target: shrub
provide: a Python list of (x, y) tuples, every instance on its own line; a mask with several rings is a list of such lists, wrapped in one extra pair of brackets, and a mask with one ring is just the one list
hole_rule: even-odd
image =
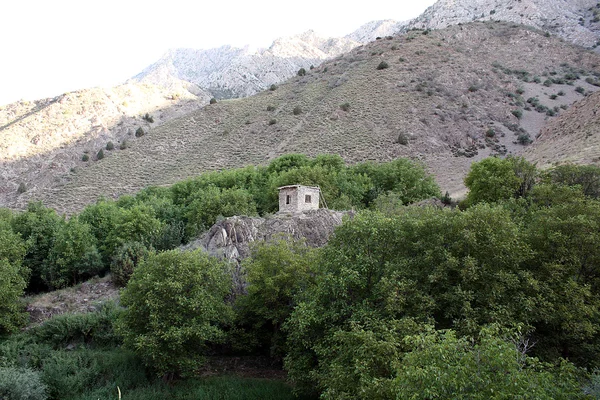
[(520, 95), (524, 94), (525, 90), (522, 88), (518, 88), (516, 91), (516, 93)]
[(119, 147), (122, 151), (123, 150), (127, 148), (128, 148), (128, 142), (125, 140), (123, 140), (120, 145)]
[(381, 61), (378, 65), (376, 69), (378, 70), (382, 70), (388, 68), (389, 66), (387, 62), (383, 61)]
[(401, 133), (398, 135), (397, 142), (398, 144), (405, 145), (405, 146), (408, 145), (408, 135), (404, 134), (406, 133)]
[(475, 92), (479, 90), (479, 88), (477, 86), (473, 85), (471, 85), (468, 89), (469, 92)]
[(444, 195), (441, 199), (442, 203), (446, 205), (450, 205), (452, 202), (452, 200), (448, 191), (446, 191)]
[(275, 119), (270, 119), (268, 123), (269, 125), (273, 125), (277, 123), (277, 120)]
[(20, 194), (21, 194), (27, 191), (27, 187), (25, 183), (23, 182), (21, 182), (18, 187), (17, 189), (17, 193)]
[(209, 104), (216, 104), (217, 102), (216, 97), (215, 99), (214, 97), (210, 99)]
[(519, 119), (521, 119), (523, 115), (523, 114), (522, 110), (518, 109), (517, 110), (513, 110), (512, 113), (513, 115)]
[(138, 264), (148, 256), (149, 252), (147, 248), (144, 244), (137, 242), (129, 242), (120, 247), (114, 255), (112, 259), (110, 268), (112, 276), (112, 281), (118, 286), (125, 287)]
[(136, 131), (135, 132), (135, 136), (137, 137), (141, 137), (145, 135), (145, 132), (142, 127), (138, 127)]
[(270, 92), (271, 91), (275, 91), (277, 89), (277, 85), (273, 84), (269, 87)]
[[(23, 325), (26, 321), (27, 314), (24, 313), (24, 308), (20, 301), (22, 295), (27, 284), (22, 274), (21, 265), (10, 263), (7, 258), (0, 257), (0, 333), (13, 332)], [(5, 244), (2, 237), (0, 237), (0, 244)]]
[(517, 141), (518, 143), (522, 145), (527, 145), (533, 142), (528, 133), (522, 133), (518, 136)]
[(126, 308), (119, 318), (117, 326), (119, 332), (123, 335), (125, 344), (140, 356), (148, 367), (156, 372), (158, 376), (168, 377), (185, 376), (194, 372), (202, 362), (208, 345), (223, 342), (226, 336), (223, 328), (232, 322), (233, 314), (231, 307), (224, 302), (230, 292), (232, 284), (227, 265), (215, 258), (209, 256), (201, 250), (186, 252), (171, 250), (159, 254), (151, 255), (138, 266), (121, 296), (121, 304)]
[(48, 398), (46, 385), (44, 384), (40, 373), (27, 368), (0, 367), (0, 398), (8, 400), (45, 400)]
[(305, 76), (306, 74), (306, 70), (304, 68), (300, 68), (297, 73), (298, 76)]
[(301, 107), (299, 106), (295, 106), (293, 110), (293, 114), (295, 115), (299, 115), (303, 112)]
[(549, 79), (548, 79), (544, 81), (543, 84), (544, 86), (549, 87), (552, 85), (553, 81)]
[(112, 141), (109, 141), (106, 145), (106, 150), (109, 150), (110, 151), (114, 149), (114, 145)]
[(97, 154), (96, 156), (97, 160), (100, 160), (104, 158), (104, 153), (103, 149), (100, 149), (100, 150)]
[(275, 110), (275, 106), (270, 105), (268, 106), (267, 106), (266, 110), (270, 112), (270, 111), (274, 111)]
[(495, 130), (493, 128), (489, 128), (486, 132), (486, 136), (489, 137), (494, 137), (495, 135)]
[(550, 94), (550, 99), (554, 100), (557, 99), (558, 95), (556, 94), (552, 94), (551, 96)]
[(147, 113), (142, 117), (142, 118), (148, 122), (151, 123), (155, 122), (154, 121), (153, 117)]
[(344, 103), (340, 105), (340, 109), (344, 111), (348, 111), (350, 107), (350, 105), (347, 101), (346, 103)]
[(577, 86), (575, 90), (577, 93), (584, 94), (585, 90), (583, 87), (579, 86)]
[(87, 154), (83, 154), (83, 155), (81, 159), (84, 163), (85, 162), (89, 161), (89, 155)]

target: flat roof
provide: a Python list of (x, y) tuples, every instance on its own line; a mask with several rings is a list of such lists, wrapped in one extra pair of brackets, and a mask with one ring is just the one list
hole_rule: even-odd
[(309, 188), (315, 190), (320, 191), (320, 189), (318, 186), (314, 186), (296, 185), (288, 185), (284, 186), (278, 187), (278, 190), (290, 188), (301, 188), (299, 187)]

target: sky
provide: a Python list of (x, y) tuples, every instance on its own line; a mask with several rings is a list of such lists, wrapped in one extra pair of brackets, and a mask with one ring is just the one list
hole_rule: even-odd
[(252, 0), (241, 1), (207, 0), (187, 1), (89, 0), (4, 0), (0, 4), (0, 105), (23, 99), (32, 100), (55, 96), (69, 91), (100, 86), (115, 86), (135, 75), (160, 58), (168, 49), (184, 47), (206, 49), (228, 45), (239, 47), (246, 45), (257, 48), (269, 46), (275, 38), (298, 34), (311, 29), (325, 36), (339, 37), (350, 33), (366, 23), (374, 20), (391, 19), (402, 21), (416, 17), (436, 0), (380, 0), (375, 2), (363, 1), (354, 6), (347, 0), (302, 0), (298, 1)]

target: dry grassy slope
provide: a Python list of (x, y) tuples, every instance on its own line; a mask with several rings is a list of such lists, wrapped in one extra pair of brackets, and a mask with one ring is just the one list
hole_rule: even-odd
[[(311, 71), (306, 76), (292, 78), (274, 91), (266, 91), (250, 98), (221, 102), (164, 124), (136, 142), (129, 149), (111, 154), (103, 160), (69, 174), (66, 182), (36, 195), (49, 205), (63, 211), (77, 210), (101, 195), (112, 197), (136, 191), (148, 185), (165, 185), (209, 170), (265, 163), (279, 155), (292, 152), (341, 154), (348, 162), (367, 160), (386, 161), (402, 156), (423, 160), (444, 189), (456, 194), (463, 189), (463, 177), (471, 162), (492, 152), (489, 146), (505, 145), (509, 151), (518, 152), (521, 146), (513, 145), (515, 135), (506, 127), (520, 122), (510, 112), (518, 107), (508, 95), (523, 86), (525, 99), (531, 91), (557, 90), (558, 86), (574, 91), (568, 84), (547, 88), (539, 84), (525, 84), (512, 75), (502, 72), (503, 68), (526, 70), (533, 75), (554, 72), (562, 75), (567, 63), (587, 72), (593, 70), (600, 64), (599, 56), (532, 29), (506, 23), (487, 22), (452, 27), (425, 35), (417, 31), (388, 40), (380, 40), (358, 48)], [(534, 111), (526, 111), (524, 121), (539, 121), (526, 125), (534, 128), (544, 122), (544, 117)], [(453, 157), (452, 146), (458, 155), (471, 146), (481, 147), (476, 157)], [(486, 144), (485, 134), (489, 128), (495, 129), (497, 135)], [(17, 199), (16, 206), (23, 206), (29, 197), (27, 192)], [(409, 137), (407, 145), (396, 143), (400, 133)], [(379, 70), (375, 69), (381, 61), (386, 61), (390, 68)], [(350, 103), (349, 111), (339, 109), (342, 103)], [(295, 106), (302, 109), (301, 115), (293, 115)], [(267, 106), (275, 106), (275, 111), (267, 111)]]
[(600, 93), (596, 92), (590, 95), (575, 105), (561, 116), (547, 124), (541, 131), (535, 144), (526, 150), (523, 154), (530, 160), (536, 162), (542, 167), (569, 162), (580, 164), (593, 164), (600, 165)]
[[(128, 84), (112, 88), (94, 88), (64, 94), (54, 98), (31, 102), (17, 102), (0, 107), (0, 205), (10, 203), (20, 182), (26, 182), (34, 194), (54, 184), (54, 179), (58, 179), (72, 168), (86, 164), (80, 160), (86, 151), (93, 160), (96, 153), (110, 141), (114, 143), (117, 152), (123, 140), (135, 141), (134, 131), (141, 126), (147, 130), (177, 116), (181, 116), (206, 104), (209, 98), (201, 95), (195, 96), (184, 90), (176, 91), (162, 89), (152, 85), (140, 84)], [(155, 118), (152, 124), (140, 118), (147, 112)]]

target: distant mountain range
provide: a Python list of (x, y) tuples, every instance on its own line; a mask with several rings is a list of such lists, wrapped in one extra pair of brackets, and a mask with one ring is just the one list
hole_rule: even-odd
[[(568, 42), (595, 48), (600, 7), (596, 1), (528, 0), (440, 0), (417, 19), (404, 23), (391, 20), (371, 22), (343, 38), (324, 38), (313, 32), (276, 40), (268, 49), (255, 50), (226, 46), (211, 50), (174, 49), (128, 83), (114, 88), (82, 90), (47, 99), (0, 106), (0, 206), (23, 208), (30, 199), (40, 199), (61, 211), (72, 212), (100, 196), (114, 197), (136, 191), (148, 185), (166, 185), (207, 170), (265, 163), (281, 154), (291, 152), (339, 154), (349, 162), (389, 160), (401, 156), (423, 161), (444, 189), (458, 195), (464, 188), (462, 180), (471, 162), (490, 154), (523, 154), (543, 165), (565, 161), (600, 163), (597, 155), (600, 98), (593, 93), (600, 84), (600, 55)], [(254, 95), (251, 99), (221, 100)], [(214, 96), (218, 103), (205, 107)]]

